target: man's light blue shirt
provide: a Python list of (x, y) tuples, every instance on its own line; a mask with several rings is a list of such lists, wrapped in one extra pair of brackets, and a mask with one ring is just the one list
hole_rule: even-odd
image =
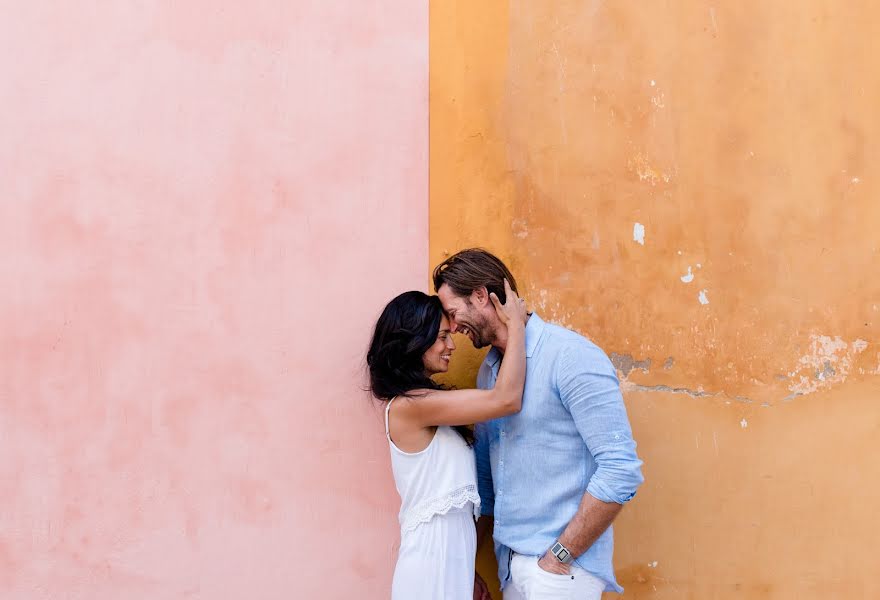
[[(508, 581), (511, 552), (534, 556), (543, 555), (562, 533), (576, 512), (585, 492), (604, 502), (623, 504), (631, 500), (642, 481), (641, 466), (614, 367), (601, 349), (578, 333), (549, 323), (532, 314), (526, 326), (527, 373), (521, 413), (477, 425), (475, 445), (482, 515), (494, 515), (494, 537), (502, 589)], [(612, 565), (613, 531), (610, 526), (575, 563), (606, 582), (606, 591), (623, 592), (615, 578)], [(494, 386), (503, 355), (493, 347), (482, 362), (477, 379), (478, 388), (489, 389)]]

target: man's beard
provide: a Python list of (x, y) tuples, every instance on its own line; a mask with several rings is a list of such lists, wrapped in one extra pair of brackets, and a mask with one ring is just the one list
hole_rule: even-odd
[(490, 345), (490, 333), (487, 331), (489, 328), (485, 320), (468, 327), (473, 336), (471, 341), (475, 348), (480, 349)]

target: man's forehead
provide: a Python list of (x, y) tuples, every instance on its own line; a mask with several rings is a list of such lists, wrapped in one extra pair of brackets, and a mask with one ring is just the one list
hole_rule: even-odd
[(464, 303), (464, 299), (456, 294), (447, 284), (442, 285), (438, 291), (438, 295), (444, 308), (448, 311), (449, 309), (454, 308)]

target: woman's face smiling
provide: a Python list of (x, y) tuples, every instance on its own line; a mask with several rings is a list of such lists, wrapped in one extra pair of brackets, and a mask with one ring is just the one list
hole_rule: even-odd
[(443, 314), (437, 337), (435, 342), (424, 354), (422, 358), (426, 373), (430, 376), (439, 373), (444, 373), (448, 371), (450, 359), (455, 348), (448, 318)]

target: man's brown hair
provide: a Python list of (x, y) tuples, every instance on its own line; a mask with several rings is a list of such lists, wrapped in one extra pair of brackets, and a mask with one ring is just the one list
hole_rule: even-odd
[(507, 279), (513, 291), (518, 293), (516, 282), (510, 271), (502, 261), (486, 250), (479, 248), (474, 248), (461, 251), (446, 259), (433, 270), (433, 281), (436, 292), (445, 282), (455, 294), (467, 298), (477, 288), (484, 287), (490, 292), (494, 292), (502, 303), (506, 302), (506, 297), (503, 280)]

